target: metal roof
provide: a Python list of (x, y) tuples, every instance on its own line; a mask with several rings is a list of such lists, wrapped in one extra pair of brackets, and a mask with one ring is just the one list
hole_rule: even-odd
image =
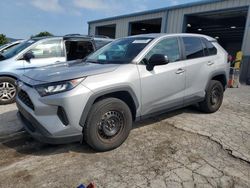
[(207, 4), (219, 2), (224, 1), (226, 0), (202, 0), (202, 1), (187, 3), (173, 6), (167, 7), (156, 9), (145, 11), (139, 12), (128, 14), (118, 16), (110, 17), (102, 19), (90, 21), (89, 20), (88, 24), (100, 22), (113, 20), (118, 19), (120, 19), (134, 16), (138, 16), (147, 14), (151, 14), (160, 12), (169, 10), (185, 8), (193, 6), (195, 6)]

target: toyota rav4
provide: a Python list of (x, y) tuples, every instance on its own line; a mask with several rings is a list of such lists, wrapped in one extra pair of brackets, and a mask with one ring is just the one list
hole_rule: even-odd
[(19, 111), (19, 116), (24, 123), (25, 129), (35, 138), (43, 142), (55, 144), (72, 142), (84, 140), (93, 148), (98, 151), (105, 151), (113, 149), (119, 146), (126, 140), (132, 127), (132, 122), (161, 113), (193, 104), (199, 104), (200, 109), (206, 113), (213, 113), (219, 109), (223, 100), (223, 94), (226, 88), (229, 72), (229, 65), (227, 61), (227, 52), (212, 38), (207, 36), (194, 34), (147, 34), (118, 39), (93, 53), (83, 60), (41, 68), (25, 74), (18, 83), (18, 94), (16, 100)]

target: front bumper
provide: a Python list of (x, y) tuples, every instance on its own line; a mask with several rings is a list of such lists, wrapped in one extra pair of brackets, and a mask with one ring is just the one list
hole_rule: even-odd
[[(19, 110), (18, 115), (24, 125), (24, 127), (29, 134), (36, 139), (42, 142), (52, 144), (61, 144), (74, 142), (81, 141), (82, 137), (82, 128), (79, 124), (80, 118), (89, 95), (91, 94), (91, 91), (81, 85), (78, 86), (72, 90), (67, 92), (53, 95), (45, 97), (40, 97), (35, 89), (26, 85), (24, 85), (17, 89), (22, 90), (26, 92), (34, 108), (32, 108), (22, 99), (17, 95), (16, 102), (17, 106)], [(59, 107), (64, 109), (68, 119), (68, 124), (66, 125), (62, 122), (58, 115), (58, 111)]]
[(60, 137), (56, 137), (52, 135), (45, 129), (43, 127), (38, 121), (34, 118), (23, 108), (17, 103), (17, 106), (19, 110), (17, 113), (17, 115), (19, 119), (22, 122), (25, 129), (32, 137), (41, 142), (51, 144), (63, 144), (81, 141), (82, 137), (82, 134), (74, 135), (70, 135)]

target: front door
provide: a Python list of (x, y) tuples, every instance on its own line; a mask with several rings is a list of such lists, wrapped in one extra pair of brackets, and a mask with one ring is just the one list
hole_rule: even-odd
[[(182, 106), (183, 104), (185, 85), (185, 75), (184, 64), (181, 60), (181, 56), (178, 38), (165, 38), (160, 41), (149, 51), (140, 64), (138, 64), (138, 69), (141, 79), (141, 94), (142, 108), (141, 115), (145, 115), (160, 111), (166, 109), (170, 109), (178, 106)], [(155, 66), (152, 71), (148, 71), (145, 66), (150, 58), (154, 54), (160, 54), (165, 55), (169, 59), (169, 63), (165, 65)]]

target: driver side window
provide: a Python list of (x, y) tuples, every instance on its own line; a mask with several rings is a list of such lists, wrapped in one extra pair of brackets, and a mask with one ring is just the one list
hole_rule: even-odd
[(61, 42), (62, 41), (57, 39), (55, 40), (51, 40), (45, 41), (41, 43), (36, 45), (36, 46), (29, 50), (34, 56), (34, 59), (46, 58), (59, 57), (64, 57), (64, 54)]
[(178, 39), (176, 38), (166, 38), (168, 39), (164, 39), (157, 43), (148, 53), (143, 59), (141, 63), (144, 64), (148, 64), (148, 61), (152, 55), (157, 54), (161, 54), (167, 56), (170, 63), (173, 62), (175, 62), (181, 59), (181, 57), (178, 43)]

